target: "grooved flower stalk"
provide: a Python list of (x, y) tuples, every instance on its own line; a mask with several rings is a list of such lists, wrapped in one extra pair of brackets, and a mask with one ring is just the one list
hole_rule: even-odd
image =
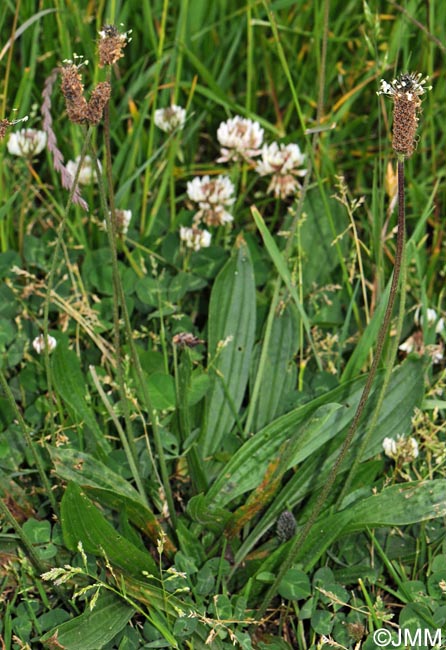
[[(421, 103), (420, 96), (431, 88), (426, 85), (428, 78), (419, 74), (407, 73), (401, 75), (390, 84), (382, 80), (379, 94), (386, 94), (394, 100), (394, 116), (392, 146), (398, 158), (398, 228), (393, 276), (387, 306), (377, 338), (376, 349), (368, 376), (355, 413), (343, 444), (312, 512), (308, 520), (293, 541), (285, 558), (257, 613), (257, 620), (262, 617), (272, 598), (276, 595), (278, 587), (286, 572), (298, 558), (310, 533), (324, 506), (346, 457), (359, 425), (372, 388), (388, 333), (393, 310), (400, 283), (404, 285), (406, 273), (404, 256), (405, 224), (404, 160), (413, 154), (416, 142), (415, 137)], [(337, 503), (341, 503), (353, 479), (363, 451), (373, 428), (369, 427), (346, 479)], [(388, 383), (393, 363), (387, 366), (383, 384), (384, 391)], [(404, 313), (400, 310), (398, 326), (400, 326)], [(383, 390), (378, 399), (378, 409), (382, 402)], [(401, 301), (404, 302), (404, 286), (402, 287)], [(375, 412), (373, 420), (377, 421)]]

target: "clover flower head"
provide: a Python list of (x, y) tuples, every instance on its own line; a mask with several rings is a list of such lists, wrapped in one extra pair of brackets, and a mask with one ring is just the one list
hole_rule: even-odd
[(411, 462), (417, 458), (419, 454), (418, 442), (412, 437), (407, 438), (402, 435), (398, 435), (396, 439), (385, 437), (382, 444), (385, 455), (394, 460), (397, 460), (403, 463), (407, 463)]
[(245, 160), (249, 162), (255, 156), (259, 155), (263, 140), (264, 130), (261, 128), (259, 123), (250, 119), (237, 116), (221, 123), (217, 131), (217, 138), (221, 146), (221, 155), (216, 162), (224, 162)]
[(393, 122), (393, 130), (392, 147), (399, 158), (404, 159), (410, 157), (413, 153), (415, 148), (416, 132), (419, 120), (418, 115), (421, 105), (421, 101), (420, 97), (433, 87), (426, 85), (428, 81), (429, 77), (422, 77), (421, 73), (404, 73), (389, 83), (384, 80), (380, 81), (380, 89), (377, 94), (381, 94), (389, 96), (394, 101)]
[[(79, 175), (78, 182), (83, 185), (87, 185), (97, 183), (98, 179), (97, 178), (96, 172), (93, 166), (91, 157), (87, 155), (84, 159), (81, 168)], [(80, 156), (77, 156), (75, 161), (68, 161), (66, 165), (67, 170), (74, 180), (76, 173), (80, 160)], [(102, 168), (100, 162), (98, 160), (99, 167), (101, 171)]]
[(195, 226), (191, 228), (186, 227), (182, 226), (180, 229), (180, 239), (185, 243), (186, 247), (198, 251), (202, 248), (209, 247), (211, 242), (211, 234), (206, 230), (201, 229)]
[(297, 144), (291, 143), (286, 145), (273, 142), (272, 144), (263, 146), (261, 153), (261, 159), (257, 164), (255, 170), (261, 176), (272, 175), (271, 181), (267, 191), (274, 194), (275, 197), (283, 199), (296, 193), (300, 186), (295, 176), (303, 177), (308, 171), (305, 169), (299, 169), (304, 164), (305, 158)]
[(189, 199), (198, 204), (199, 209), (194, 218), (194, 224), (196, 225), (202, 221), (209, 226), (219, 226), (233, 221), (233, 216), (225, 208), (234, 204), (235, 198), (233, 195), (235, 191), (234, 185), (228, 177), (224, 176), (219, 176), (212, 179), (207, 175), (203, 177), (196, 177), (187, 183), (187, 194)]
[(174, 104), (166, 108), (156, 109), (154, 117), (155, 125), (163, 131), (167, 133), (170, 133), (177, 129), (181, 130), (184, 126), (186, 118), (186, 110), (182, 107)]
[[(116, 220), (115, 224), (117, 235), (123, 235), (127, 234), (129, 226), (131, 221), (132, 215), (132, 210), (115, 209), (115, 216)], [(104, 227), (106, 227), (106, 222), (105, 220), (102, 222)], [(112, 212), (109, 212), (110, 217), (112, 217)]]
[[(428, 327), (432, 327), (435, 323), (435, 333), (440, 334), (444, 331), (445, 327), (443, 318), (439, 318), (436, 311), (432, 308), (426, 308), (426, 315)], [(423, 315), (419, 306), (415, 313), (414, 320), (416, 325), (423, 327)]]
[[(32, 344), (34, 349), (39, 355), (43, 353), (45, 349), (45, 339), (43, 333), (33, 340)], [(48, 344), (48, 348), (49, 352), (55, 349), (57, 342), (55, 338), (49, 335), (47, 339)]]
[(46, 132), (29, 128), (25, 128), (11, 134), (7, 143), (7, 147), (10, 154), (22, 157), (31, 157), (42, 152), (46, 146), (47, 140)]

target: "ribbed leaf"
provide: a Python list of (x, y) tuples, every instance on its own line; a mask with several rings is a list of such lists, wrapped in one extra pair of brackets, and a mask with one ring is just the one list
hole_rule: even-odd
[[(54, 465), (56, 474), (66, 481), (72, 481), (76, 483), (98, 501), (118, 511), (125, 510), (129, 520), (133, 523), (155, 543), (161, 537), (161, 527), (154, 514), (143, 501), (138, 493), (129, 482), (90, 455), (67, 448), (55, 448), (47, 447)], [(164, 546), (165, 550), (169, 552), (174, 550), (173, 544), (167, 538)]]
[[(364, 378), (350, 384), (341, 386), (277, 419), (259, 432), (244, 444), (235, 454), (223, 469), (220, 475), (210, 489), (206, 498), (209, 507), (222, 507), (241, 494), (256, 487), (261, 480), (271, 459), (278, 451), (285, 440), (291, 439), (296, 440), (292, 455), (288, 455), (288, 467), (292, 467), (320, 450), (330, 440), (343, 431), (351, 422), (363, 388)], [(393, 374), (368, 453), (373, 454), (378, 453), (383, 438), (401, 433), (405, 425), (409, 421), (415, 406), (421, 402), (423, 387), (423, 364), (415, 360), (407, 360)], [(342, 407), (331, 413), (323, 410), (317, 411), (323, 405), (325, 409), (333, 402), (341, 403)], [(362, 422), (367, 423), (371, 408), (370, 403)], [(326, 450), (319, 462), (321, 468), (327, 456)], [(374, 388), (381, 382), (379, 376)], [(308, 431), (313, 431), (313, 435), (308, 437)]]
[(61, 397), (68, 405), (72, 410), (74, 415), (79, 421), (79, 423), (84, 422), (94, 435), (98, 447), (105, 453), (109, 453), (110, 447), (105, 438), (86, 399), (86, 382), (81, 370), (78, 358), (74, 352), (62, 346), (57, 346), (53, 353), (51, 358), (53, 375), (55, 388)]
[[(254, 274), (248, 249), (244, 241), (239, 239), (237, 248), (234, 254), (217, 276), (211, 293), (209, 313), (209, 354), (212, 365), (211, 384), (207, 402), (207, 421), (201, 439), (201, 450), (204, 457), (214, 453), (218, 448), (223, 436), (231, 430), (243, 399), (247, 383), (254, 340), (256, 313)], [(225, 345), (221, 348), (223, 340)]]
[[(284, 486), (267, 511), (246, 539), (237, 553), (236, 561), (241, 561), (256, 543), (275, 523), (283, 510), (295, 507), (311, 494), (314, 499), (325, 482), (339, 452), (338, 447), (342, 439), (341, 434), (318, 453), (311, 456), (300, 465), (299, 469)], [(395, 437), (409, 426), (415, 406), (420, 404), (423, 393), (423, 362), (414, 360), (408, 360), (393, 372), (386, 397), (374, 430), (361, 460), (366, 461), (382, 451), (382, 442), (385, 436)], [(343, 399), (347, 399), (350, 406), (347, 412), (348, 419), (341, 418), (336, 424), (333, 434), (340, 434), (349, 425), (362, 389), (362, 382), (357, 381), (350, 385), (350, 395), (345, 395)], [(340, 471), (341, 474), (349, 469), (360, 443), (360, 435), (367, 426), (368, 419), (367, 412), (364, 421)], [(338, 412), (345, 417), (347, 413), (343, 410)], [(331, 395), (338, 393), (338, 388)], [(308, 509), (312, 507), (310, 502)]]
[(102, 592), (99, 597), (93, 610), (86, 609), (84, 613), (56, 627), (41, 638), (42, 643), (48, 641), (57, 633), (57, 643), (67, 650), (100, 650), (114, 638), (129, 621), (135, 610), (121, 599), (109, 592)]
[(86, 496), (76, 483), (70, 482), (67, 487), (61, 503), (61, 522), (65, 545), (74, 552), (81, 541), (86, 552), (101, 556), (106, 555), (111, 564), (120, 568), (132, 575), (140, 575), (144, 571), (157, 575), (158, 571), (156, 564), (149, 553), (144, 552), (120, 535)]
[[(329, 546), (341, 537), (351, 533), (356, 533), (369, 529), (407, 525), (446, 516), (446, 479), (437, 480), (412, 482), (407, 484), (389, 486), (378, 494), (370, 496), (355, 502), (349, 507), (342, 511), (332, 515), (322, 514), (310, 533), (296, 560), (303, 563), (305, 570), (310, 570)], [(265, 571), (275, 572), (282, 561), (292, 540), (275, 551), (258, 569), (258, 573)]]
[(320, 365), (318, 354), (313, 342), (309, 320), (304, 308), (299, 298), (296, 288), (286, 261), (275, 240), (271, 234), (260, 213), (255, 207), (251, 207), (251, 211), (255, 222), (263, 239), (265, 246), (278, 273), (291, 295), (304, 325), (305, 331), (312, 348), (316, 362)]
[[(260, 389), (253, 420), (253, 431), (258, 431), (274, 419), (280, 406), (292, 369), (290, 362), (299, 349), (299, 317), (294, 304), (289, 304), (280, 314), (276, 314), (272, 325), (265, 366), (261, 382)], [(252, 382), (256, 381), (254, 375)], [(259, 370), (257, 363), (256, 372)], [(293, 370), (296, 364), (293, 363)], [(259, 346), (259, 356), (261, 351)]]

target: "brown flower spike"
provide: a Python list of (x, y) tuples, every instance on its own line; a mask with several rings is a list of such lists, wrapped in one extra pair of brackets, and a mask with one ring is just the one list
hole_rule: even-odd
[(2, 140), (6, 135), (7, 131), (9, 127), (14, 125), (28, 120), (28, 116), (24, 116), (26, 117), (16, 120), (11, 121), (7, 119), (1, 119), (0, 122), (0, 140)]
[(124, 56), (122, 49), (128, 44), (128, 33), (120, 33), (117, 27), (113, 25), (104, 25), (102, 29), (99, 33), (100, 39), (98, 45), (99, 67), (103, 67), (107, 65), (112, 65)]
[(62, 80), (61, 85), (61, 89), (66, 101), (66, 109), (69, 120), (74, 123), (82, 124), (86, 122), (86, 118), (87, 102), (84, 96), (84, 87), (78, 66), (71, 62), (67, 62), (61, 69), (61, 74)]
[(62, 92), (65, 98), (67, 114), (71, 122), (79, 124), (86, 124), (97, 125), (100, 121), (102, 117), (104, 108), (111, 96), (111, 87), (109, 82), (99, 82), (92, 92), (88, 104), (84, 96), (84, 86), (82, 82), (82, 78), (79, 72), (79, 66), (69, 61), (61, 68), (62, 81), (61, 86)]
[(106, 81), (107, 82), (99, 82), (92, 92), (87, 106), (86, 117), (88, 122), (93, 125), (97, 125), (100, 121), (102, 117), (104, 108), (111, 96), (111, 87), (110, 83)]
[(399, 159), (404, 159), (409, 157), (413, 154), (415, 147), (416, 130), (418, 123), (418, 115), (421, 105), (421, 101), (420, 96), (432, 87), (426, 85), (428, 77), (422, 78), (421, 73), (405, 73), (394, 79), (390, 84), (382, 79), (379, 94), (384, 94), (390, 96), (394, 101), (393, 124), (393, 135), (392, 146)]

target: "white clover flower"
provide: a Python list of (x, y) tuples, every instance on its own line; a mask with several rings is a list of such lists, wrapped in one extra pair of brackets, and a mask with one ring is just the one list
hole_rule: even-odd
[(404, 463), (411, 462), (417, 458), (419, 454), (418, 442), (413, 437), (407, 438), (402, 435), (398, 435), (396, 440), (388, 437), (384, 438), (382, 445), (385, 455), (394, 460), (398, 460)]
[[(79, 184), (86, 185), (97, 183), (97, 179), (96, 172), (93, 166), (91, 157), (87, 155), (83, 161), (78, 180)], [(66, 165), (67, 170), (74, 180), (76, 173), (80, 160), (80, 156), (77, 156), (75, 161), (68, 161)], [(100, 161), (98, 161), (100, 171), (102, 171), (102, 167)]]
[[(32, 344), (34, 349), (38, 354), (42, 354), (45, 348), (45, 341), (44, 336), (45, 335), (41, 334), (33, 340)], [(48, 336), (48, 345), (49, 353), (56, 348), (57, 342), (55, 338), (49, 335)]]
[(245, 160), (249, 162), (253, 157), (259, 155), (263, 140), (264, 131), (258, 122), (237, 116), (233, 118), (221, 123), (217, 131), (217, 138), (221, 146), (221, 157), (217, 159), (217, 162), (224, 162)]
[(286, 145), (273, 142), (272, 144), (263, 146), (261, 154), (262, 158), (257, 164), (255, 170), (261, 176), (272, 175), (271, 181), (267, 191), (274, 194), (276, 198), (285, 198), (296, 193), (300, 185), (295, 176), (303, 176), (307, 173), (307, 169), (298, 169), (304, 164), (305, 158), (297, 144), (290, 144)]
[(29, 128), (27, 129), (22, 129), (16, 132), (11, 133), (7, 145), (8, 150), (10, 154), (23, 157), (28, 157), (36, 155), (42, 152), (46, 146), (47, 140), (47, 134), (43, 131)]
[(199, 210), (194, 217), (194, 224), (196, 225), (202, 221), (209, 226), (219, 226), (233, 221), (233, 217), (225, 208), (231, 206), (235, 201), (234, 193), (235, 187), (229, 178), (225, 176), (219, 176), (211, 180), (209, 176), (207, 175), (203, 177), (196, 177), (187, 183), (187, 194), (189, 199), (198, 204)]
[[(131, 221), (132, 215), (132, 210), (125, 210), (115, 209), (116, 225), (116, 230), (118, 234), (123, 234), (123, 235), (127, 234), (129, 226)], [(111, 218), (113, 213), (109, 212)], [(103, 224), (106, 225), (105, 219)]]
[[(431, 308), (427, 308), (426, 312), (428, 327), (430, 327), (435, 324), (435, 333), (439, 334), (444, 331), (445, 327), (443, 318), (439, 318), (435, 310)], [(416, 325), (423, 326), (423, 317), (421, 307), (418, 307), (415, 313), (414, 320)]]
[(196, 227), (189, 228), (182, 226), (180, 229), (180, 239), (185, 243), (186, 247), (191, 248), (196, 251), (200, 250), (202, 248), (209, 247), (211, 242), (211, 234), (207, 230), (203, 230)]
[(176, 105), (171, 105), (170, 107), (156, 110), (154, 117), (155, 125), (163, 131), (169, 133), (170, 133), (177, 129), (183, 129), (186, 117), (186, 110), (180, 106)]

